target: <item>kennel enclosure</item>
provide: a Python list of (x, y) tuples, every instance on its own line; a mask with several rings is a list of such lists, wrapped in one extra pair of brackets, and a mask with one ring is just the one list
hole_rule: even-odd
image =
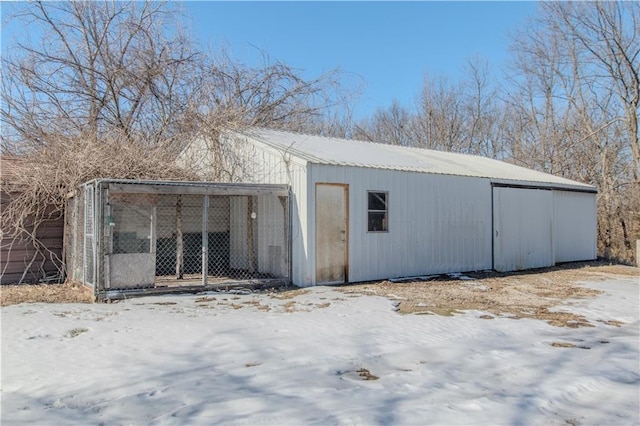
[(65, 229), (67, 276), (93, 288), (97, 300), (130, 294), (181, 290), (187, 288), (199, 289), (240, 282), (288, 282), (290, 277), (289, 212), (289, 187), (285, 185), (241, 184), (197, 182), (145, 181), (101, 179), (81, 184), (68, 201)]

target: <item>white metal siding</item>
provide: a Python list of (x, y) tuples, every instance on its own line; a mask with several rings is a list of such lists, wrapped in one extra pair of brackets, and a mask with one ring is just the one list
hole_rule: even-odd
[[(287, 184), (291, 186), (291, 246), (292, 282), (299, 286), (315, 285), (315, 183), (339, 183), (349, 185), (349, 281), (353, 282), (406, 276), (493, 268), (492, 257), (497, 253), (496, 269), (511, 270), (553, 265), (555, 261), (578, 260), (595, 257), (595, 195), (560, 191), (555, 196), (553, 191), (506, 188), (496, 188), (493, 207), (491, 182), (512, 183), (510, 179), (459, 176), (346, 165), (324, 164), (290, 154), (295, 151), (293, 144), (284, 150), (250, 139), (239, 138), (234, 142), (236, 150), (246, 161), (241, 174), (243, 182), (256, 183)], [(389, 193), (389, 233), (367, 233), (367, 191), (384, 191)], [(493, 242), (492, 221), (497, 229), (510, 230), (512, 236)], [(534, 185), (538, 183), (521, 178), (519, 183)], [(492, 207), (500, 210), (492, 217)], [(581, 213), (574, 213), (574, 205)]]
[(597, 255), (596, 238), (596, 194), (564, 191), (554, 191), (554, 249), (556, 262), (564, 262), (595, 259)]
[[(343, 183), (349, 185), (349, 282), (355, 282), (404, 276), (486, 269), (491, 267), (491, 189), (489, 181), (484, 179), (354, 167), (312, 164), (308, 166), (310, 189), (317, 183)], [(388, 192), (389, 233), (367, 233), (367, 191), (378, 190)], [(307, 271), (314, 271), (316, 266), (310, 264), (314, 257), (309, 255)], [(314, 234), (309, 232), (309, 247), (315, 247)], [(309, 216), (309, 230), (315, 229), (314, 217)], [(309, 211), (315, 209), (313, 197), (309, 197)]]
[(286, 261), (287, 255), (288, 245), (285, 239), (286, 232), (284, 226), (287, 221), (283, 220), (285, 211), (278, 197), (272, 196), (262, 196), (257, 198), (257, 215), (256, 219), (257, 223), (258, 240), (258, 266), (259, 272), (271, 274), (276, 277), (286, 277), (288, 273)]
[[(162, 195), (158, 197), (157, 212), (158, 219), (157, 226), (157, 238), (171, 238), (176, 226), (176, 211), (177, 195)], [(201, 233), (203, 214), (202, 210), (203, 202), (203, 197), (199, 195), (183, 195), (182, 200), (183, 205), (182, 212), (182, 224), (184, 233)], [(209, 208), (207, 214), (207, 226), (208, 232), (224, 232), (229, 231), (229, 197), (209, 196)], [(127, 226), (134, 226), (135, 224), (131, 218), (127, 218)]]
[(553, 246), (553, 192), (548, 190), (495, 187), (493, 191), (494, 239), (494, 268), (499, 271), (513, 271), (554, 265)]
[(249, 183), (288, 184), (291, 188), (291, 228), (290, 232), (291, 244), (291, 279), (294, 284), (304, 287), (312, 285), (313, 274), (308, 270), (307, 265), (309, 261), (307, 234), (308, 201), (307, 178), (307, 167), (306, 162), (262, 145), (255, 144), (250, 141), (238, 138), (233, 141), (234, 147), (244, 159), (244, 168), (240, 177), (241, 181)]
[(230, 267), (234, 269), (247, 269), (249, 264), (247, 241), (247, 211), (248, 201), (247, 197), (230, 197)]
[(200, 137), (192, 141), (181, 151), (176, 160), (176, 163), (181, 166), (189, 169), (205, 179), (209, 179), (216, 167), (211, 140)]

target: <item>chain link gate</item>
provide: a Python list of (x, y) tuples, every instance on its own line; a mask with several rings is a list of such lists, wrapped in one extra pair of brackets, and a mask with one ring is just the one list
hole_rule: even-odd
[(156, 269), (155, 274), (160, 282), (166, 282), (173, 280), (197, 284), (202, 281), (203, 237), (203, 216), (204, 196), (198, 195), (161, 195), (158, 201)]
[(231, 280), (263, 279), (288, 277), (288, 244), (285, 230), (288, 226), (288, 205), (275, 196), (223, 196), (165, 195), (158, 199), (157, 230), (156, 281), (168, 285), (209, 283)]
[(94, 216), (94, 187), (86, 185), (84, 193), (84, 245), (83, 249), (84, 265), (84, 274), (83, 278), (86, 283), (91, 286), (95, 285), (94, 278), (94, 271), (95, 261), (94, 257), (95, 251), (95, 237), (94, 233), (95, 229)]

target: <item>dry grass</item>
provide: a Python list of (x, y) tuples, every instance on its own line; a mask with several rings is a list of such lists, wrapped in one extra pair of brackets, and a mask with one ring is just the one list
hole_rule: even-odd
[(309, 293), (310, 289), (295, 289), (291, 290), (287, 289), (287, 290), (271, 293), (269, 297), (280, 300), (287, 300), (295, 298), (295, 297)]
[[(539, 270), (514, 273), (500, 273), (488, 272), (466, 274), (475, 280), (457, 280), (445, 276), (429, 281), (417, 281), (397, 283), (387, 281), (379, 283), (346, 286), (341, 288), (345, 293), (351, 293), (383, 296), (397, 302), (397, 310), (404, 314), (421, 314), (452, 315), (468, 310), (476, 310), (499, 316), (508, 316), (512, 318), (533, 318), (543, 320), (554, 326), (578, 327), (593, 326), (584, 317), (573, 313), (557, 311), (553, 309), (569, 299), (593, 297), (601, 292), (579, 285), (579, 282), (604, 280), (613, 276), (638, 276), (640, 272), (637, 268), (619, 265), (607, 265), (595, 262), (571, 264)], [(491, 319), (492, 315), (483, 315), (483, 319)]]
[(0, 305), (4, 306), (21, 303), (93, 303), (94, 301), (92, 290), (76, 282), (67, 282), (62, 284), (1, 285), (0, 287)]
[[(421, 314), (454, 315), (466, 310), (484, 311), (483, 319), (491, 319), (497, 316), (508, 316), (512, 318), (533, 318), (543, 320), (555, 326), (577, 327), (592, 326), (584, 317), (568, 312), (557, 312), (557, 306), (573, 298), (586, 298), (598, 295), (598, 291), (579, 285), (579, 281), (596, 281), (618, 276), (640, 276), (640, 269), (632, 267), (591, 262), (570, 264), (552, 268), (514, 273), (485, 272), (467, 274), (475, 280), (458, 280), (443, 276), (434, 280), (397, 283), (387, 281), (374, 283), (351, 285), (337, 288), (351, 297), (357, 297), (362, 294), (383, 296), (396, 301), (398, 312), (405, 314)], [(64, 284), (22, 285), (5, 285), (0, 287), (1, 306), (21, 303), (93, 303), (92, 291), (78, 283), (69, 282)], [(270, 298), (285, 301), (281, 309), (288, 313), (329, 307), (330, 303), (311, 304), (304, 307), (293, 301), (296, 297), (309, 293), (310, 289), (294, 289), (269, 294)], [(241, 303), (231, 303), (231, 308), (253, 307), (262, 311), (270, 311), (273, 307), (253, 300)], [(196, 303), (220, 302), (214, 296), (195, 299)], [(619, 322), (612, 320), (601, 320), (605, 325), (620, 326)], [(239, 300), (236, 295), (232, 300)]]

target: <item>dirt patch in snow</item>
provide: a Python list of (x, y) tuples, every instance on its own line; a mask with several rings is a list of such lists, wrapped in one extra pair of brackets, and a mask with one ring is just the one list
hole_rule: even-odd
[[(578, 284), (585, 281), (597, 281), (619, 276), (640, 276), (640, 269), (628, 266), (604, 264), (600, 262), (586, 262), (562, 265), (557, 267), (514, 273), (479, 272), (433, 276), (428, 279), (399, 280), (350, 285), (336, 288), (349, 297), (358, 297), (362, 295), (376, 295), (386, 297), (396, 302), (398, 312), (405, 314), (442, 315), (451, 316), (470, 309), (485, 312), (480, 318), (489, 320), (498, 317), (541, 319), (555, 326), (576, 327), (593, 326), (584, 317), (568, 312), (560, 311), (558, 307), (569, 299), (593, 297), (600, 292)], [(78, 283), (27, 285), (0, 285), (1, 306), (21, 303), (93, 303), (92, 291)], [(328, 302), (302, 304), (297, 298), (310, 292), (310, 289), (296, 289), (284, 288), (278, 291), (266, 293), (271, 300), (284, 302), (279, 304), (269, 303), (267, 299), (243, 301), (237, 296), (230, 301), (210, 296), (199, 297), (194, 301), (203, 307), (214, 301), (214, 306), (227, 305), (234, 309), (251, 307), (261, 311), (304, 312), (331, 306)], [(607, 325), (620, 326), (615, 320), (601, 320)]]
[(293, 289), (286, 289), (276, 292), (270, 294), (270, 297), (275, 299), (284, 300), (292, 299), (301, 295), (309, 293), (311, 291), (308, 289), (303, 289), (295, 288)]
[[(568, 264), (551, 268), (514, 273), (481, 272), (435, 276), (428, 280), (388, 281), (340, 287), (341, 291), (350, 294), (376, 295), (386, 297), (396, 302), (398, 312), (405, 314), (422, 314), (453, 315), (462, 311), (475, 310), (515, 319), (524, 318), (533, 318), (547, 321), (550, 325), (576, 328), (593, 326), (585, 317), (573, 313), (560, 311), (557, 307), (571, 299), (594, 297), (601, 292), (585, 287), (579, 282), (604, 280), (613, 276), (640, 276), (638, 268), (620, 265), (611, 265), (594, 262)], [(483, 319), (491, 319), (491, 315), (483, 315)]]

